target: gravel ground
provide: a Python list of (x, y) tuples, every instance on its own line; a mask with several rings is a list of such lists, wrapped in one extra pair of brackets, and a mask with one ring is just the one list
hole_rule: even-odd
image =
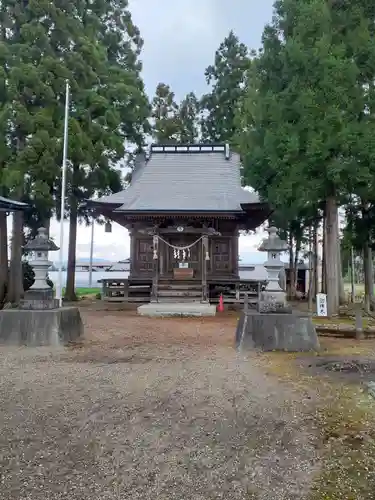
[(179, 499), (219, 499), (300, 500), (306, 498), (314, 475), (318, 471), (317, 434), (311, 414), (313, 400), (303, 400), (287, 386), (268, 376), (262, 368), (260, 355), (237, 355), (232, 348), (235, 318), (195, 320), (177, 319), (154, 320), (136, 317), (133, 313), (86, 311), (83, 315), (86, 327), (86, 338), (81, 346), (51, 351), (47, 349), (1, 348), (0, 373), (0, 468), (1, 474), (0, 499), (24, 500), (91, 499)]

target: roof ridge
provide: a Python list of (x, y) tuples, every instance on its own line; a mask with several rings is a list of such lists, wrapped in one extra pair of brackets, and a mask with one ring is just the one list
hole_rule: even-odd
[(215, 143), (211, 144), (203, 143), (198, 143), (196, 144), (151, 144), (149, 150), (150, 154), (161, 153), (175, 154), (178, 153), (182, 154), (191, 153), (225, 153), (229, 160), (230, 153), (229, 144), (225, 143)]

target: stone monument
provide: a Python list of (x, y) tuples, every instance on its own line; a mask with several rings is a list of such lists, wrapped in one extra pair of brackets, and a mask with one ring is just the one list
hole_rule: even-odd
[(267, 252), (267, 260), (264, 264), (268, 276), (268, 280), (265, 290), (260, 293), (256, 310), (249, 309), (246, 299), (244, 310), (241, 314), (238, 323), (236, 333), (236, 348), (241, 349), (252, 349), (256, 348), (266, 351), (280, 350), (285, 351), (307, 351), (319, 349), (319, 343), (315, 328), (309, 315), (305, 315), (294, 312), (287, 302), (285, 289), (283, 290), (280, 285), (280, 273), (284, 269), (284, 265), (280, 258), (282, 253), (289, 249), (287, 243), (279, 238), (276, 227), (271, 227), (267, 230), (270, 235), (261, 244), (258, 250)]
[(267, 229), (269, 235), (267, 239), (263, 240), (257, 251), (267, 252), (267, 261), (263, 264), (267, 272), (267, 284), (265, 290), (260, 293), (258, 305), (258, 311), (262, 313), (291, 312), (291, 308), (287, 306), (286, 293), (281, 287), (280, 273), (285, 267), (280, 257), (282, 253), (288, 250), (288, 244), (283, 240), (281, 240), (277, 234), (277, 230), (275, 227), (271, 227)]
[(59, 301), (54, 298), (54, 289), (47, 284), (48, 270), (51, 266), (52, 262), (48, 260), (48, 252), (60, 250), (55, 243), (49, 239), (45, 228), (39, 228), (37, 236), (33, 239), (28, 241), (24, 248), (27, 251), (32, 253), (32, 260), (29, 261), (30, 266), (32, 267), (35, 275), (35, 281), (28, 291), (25, 292), (24, 298), (20, 303), (20, 309), (31, 309), (35, 310), (42, 309), (55, 309), (59, 307)]
[(37, 236), (25, 245), (25, 250), (31, 252), (32, 258), (29, 262), (34, 271), (35, 279), (30, 289), (26, 291), (23, 298), (17, 308), (0, 310), (0, 343), (34, 346), (49, 345), (60, 345), (79, 339), (83, 334), (83, 326), (78, 307), (59, 307), (59, 302), (54, 296), (54, 289), (47, 284), (48, 270), (52, 263), (48, 259), (48, 252), (59, 249), (53, 241), (49, 239), (45, 228), (39, 228)]

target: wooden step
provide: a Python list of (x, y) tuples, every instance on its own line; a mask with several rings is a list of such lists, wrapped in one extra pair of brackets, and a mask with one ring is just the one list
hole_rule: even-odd
[(159, 284), (158, 289), (161, 290), (202, 290), (202, 285), (169, 285)]
[(158, 292), (158, 296), (169, 297), (201, 297), (202, 291), (200, 290), (160, 290), (159, 288)]
[(190, 303), (197, 302), (197, 303), (201, 302), (201, 298), (195, 297), (169, 297), (171, 296), (166, 297), (162, 297), (158, 296), (158, 302), (161, 303), (187, 303), (192, 302)]

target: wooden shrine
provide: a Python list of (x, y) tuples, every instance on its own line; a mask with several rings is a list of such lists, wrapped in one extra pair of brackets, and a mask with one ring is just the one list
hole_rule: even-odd
[(238, 244), (240, 230), (253, 230), (266, 220), (270, 212), (267, 205), (259, 200), (256, 194), (241, 187), (240, 158), (225, 145), (202, 145), (153, 145), (147, 153), (138, 155), (129, 187), (124, 191), (89, 202), (90, 206), (99, 213), (127, 228), (131, 239), (130, 271), (127, 283), (123, 279), (124, 300), (130, 299), (130, 290), (139, 289), (139, 301), (209, 301), (215, 298), (220, 288), (225, 288), (238, 298), (240, 288)]

